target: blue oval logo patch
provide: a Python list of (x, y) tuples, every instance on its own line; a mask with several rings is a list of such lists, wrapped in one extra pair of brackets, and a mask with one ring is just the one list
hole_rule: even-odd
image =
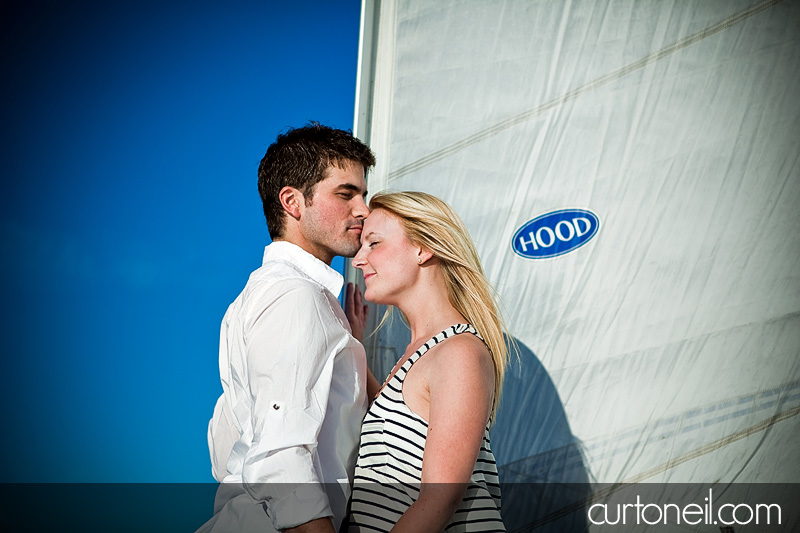
[(564, 209), (541, 215), (531, 220), (521, 227), (515, 234), (512, 241), (512, 247), (515, 253), (523, 257), (534, 259), (549, 258), (565, 254), (582, 246), (592, 239), (598, 231), (600, 224), (598, 216), (590, 211), (582, 209)]

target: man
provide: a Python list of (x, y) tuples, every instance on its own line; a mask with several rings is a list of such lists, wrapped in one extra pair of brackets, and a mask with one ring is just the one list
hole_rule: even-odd
[[(359, 250), (362, 223), (367, 214), (365, 172), (376, 163), (370, 149), (347, 132), (312, 123), (281, 135), (268, 149), (258, 169), (258, 186), (272, 243), (266, 247), (262, 266), (252, 273), (244, 289), (227, 310), (221, 327), (220, 370), (223, 393), (216, 405), (208, 434), (214, 477), (221, 483), (215, 504), (215, 515), (201, 531), (248, 531), (335, 532), (343, 520), (351, 484), (361, 424), (367, 404), (368, 388), (373, 394), (379, 386), (367, 369), (364, 349), (353, 335), (337, 299), (343, 283), (342, 276), (329, 267), (335, 255), (351, 257)], [(355, 308), (364, 315), (357, 298)]]

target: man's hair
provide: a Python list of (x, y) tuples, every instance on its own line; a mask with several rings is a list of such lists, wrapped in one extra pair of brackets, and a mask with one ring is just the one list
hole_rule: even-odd
[(303, 127), (290, 129), (285, 133), (279, 134), (276, 140), (267, 150), (258, 168), (258, 187), (269, 232), (272, 240), (282, 236), (285, 226), (285, 214), (279, 199), (279, 192), (283, 187), (288, 186), (298, 189), (304, 196), (307, 205), (311, 205), (315, 186), (326, 177), (326, 170), (332, 166), (343, 168), (355, 163), (363, 166), (365, 173), (375, 165), (375, 158), (369, 147), (356, 138), (347, 130), (335, 129), (313, 121)]
[(503, 379), (508, 358), (508, 348), (504, 336), (507, 330), (496, 301), (494, 289), (486, 278), (476, 249), (468, 231), (462, 220), (448, 204), (434, 196), (423, 192), (408, 191), (404, 192), (380, 192), (373, 196), (369, 204), (370, 210), (382, 209), (396, 217), (402, 226), (409, 241), (431, 252), (440, 262), (450, 302), (479, 333), (490, 350), (493, 359), (495, 376), (494, 401), (490, 417), (493, 422), (502, 391)]

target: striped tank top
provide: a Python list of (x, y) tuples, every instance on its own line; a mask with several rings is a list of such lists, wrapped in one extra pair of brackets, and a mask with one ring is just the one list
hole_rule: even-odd
[[(350, 509), (350, 532), (388, 532), (419, 495), (423, 460), (428, 424), (424, 419), (409, 409), (402, 396), (403, 381), (414, 363), (432, 347), (450, 337), (467, 332), (482, 338), (470, 324), (458, 324), (448, 328), (432, 338), (417, 350), (388, 381), (370, 407), (363, 422)], [(481, 448), (461, 505), (445, 528), (449, 532), (505, 532), (500, 515), (500, 489), (495, 461), (491, 449), (487, 423)]]

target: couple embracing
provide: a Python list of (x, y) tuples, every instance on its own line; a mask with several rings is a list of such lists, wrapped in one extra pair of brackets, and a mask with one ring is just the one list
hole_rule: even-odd
[[(451, 207), (433, 196), (417, 192), (378, 193), (367, 206), (365, 173), (376, 163), (371, 150), (348, 132), (313, 123), (278, 136), (260, 163), (258, 184), (272, 244), (266, 247), (262, 266), (252, 273), (243, 291), (229, 307), (222, 322), (219, 361), (223, 393), (216, 405), (208, 433), (214, 478), (221, 482), (215, 502), (215, 515), (199, 531), (277, 531), (302, 532), (369, 531), (505, 531), (500, 516), (500, 490), (488, 432), (500, 394), (506, 359), (502, 320), (468, 232)], [(369, 370), (361, 343), (366, 313), (359, 289), (348, 284), (344, 313), (337, 300), (344, 280), (329, 264), (336, 255), (347, 257), (364, 274), (366, 300), (399, 308), (411, 328), (411, 342), (382, 386)]]

